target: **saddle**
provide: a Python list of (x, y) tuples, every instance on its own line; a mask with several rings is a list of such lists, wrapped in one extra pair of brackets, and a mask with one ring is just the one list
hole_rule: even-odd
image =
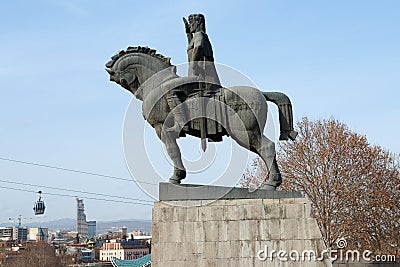
[[(189, 130), (190, 133), (199, 137), (201, 133), (201, 120), (204, 119), (206, 131), (206, 136), (210, 142), (218, 142), (222, 141), (222, 136), (227, 135), (227, 133), (223, 125), (226, 125), (227, 121), (225, 109), (223, 88), (218, 88), (220, 89), (209, 91), (203, 92), (200, 98), (201, 93), (199, 90), (189, 95), (187, 99), (184, 102), (185, 107), (189, 118), (192, 118), (188, 124)], [(203, 105), (203, 109), (201, 109), (201, 105)]]

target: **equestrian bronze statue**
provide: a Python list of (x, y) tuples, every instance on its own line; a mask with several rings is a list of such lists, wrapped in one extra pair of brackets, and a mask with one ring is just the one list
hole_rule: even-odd
[(294, 140), (297, 134), (293, 129), (293, 119), (291, 102), (285, 94), (278, 92), (262, 92), (255, 88), (246, 86), (238, 86), (227, 88), (222, 87), (215, 67), (211, 44), (205, 31), (205, 23), (204, 16), (200, 14), (191, 14), (188, 21), (184, 19), (188, 43), (189, 75), (185, 77), (177, 76), (176, 67), (170, 63), (170, 59), (159, 54), (154, 50), (147, 47), (130, 47), (117, 53), (106, 65), (106, 69), (110, 76), (110, 80), (117, 83), (130, 92), (138, 99), (143, 101), (142, 108), (144, 118), (155, 130), (158, 136), (165, 145), (166, 150), (174, 165), (173, 175), (169, 179), (170, 183), (179, 184), (186, 176), (186, 171), (182, 162), (180, 150), (176, 140), (181, 137), (189, 135), (201, 138), (203, 151), (206, 149), (207, 141), (217, 142), (222, 141), (222, 136), (230, 136), (241, 146), (259, 155), (266, 164), (269, 174), (263, 188), (273, 190), (280, 185), (282, 180), (276, 160), (275, 153), (275, 144), (263, 134), (267, 118), (267, 101), (275, 103), (279, 108), (280, 140)]

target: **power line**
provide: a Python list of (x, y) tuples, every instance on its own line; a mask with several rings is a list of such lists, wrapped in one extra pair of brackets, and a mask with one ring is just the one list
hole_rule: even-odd
[(106, 197), (118, 198), (122, 199), (138, 201), (148, 202), (152, 203), (154, 201), (148, 200), (139, 199), (135, 198), (132, 198), (121, 196), (112, 195), (106, 194), (89, 192), (85, 191), (69, 189), (61, 188), (56, 187), (33, 184), (19, 182), (13, 181), (4, 180), (0, 179), (0, 182), (5, 183), (20, 185), (35, 187), (51, 189), (56, 190), (72, 192), (77, 193), (81, 193), (85, 194), (101, 196)]
[(138, 183), (151, 185), (158, 186), (158, 184), (148, 182), (125, 178), (121, 177), (102, 174), (74, 169), (67, 168), (37, 163), (7, 158), (0, 157), (0, 160), (17, 163), (47, 168), (54, 169), (62, 171), (66, 171), (71, 172), (88, 175), (101, 177), (110, 179), (133, 182), (131, 181), (134, 181), (137, 185)]
[[(142, 205), (148, 206), (152, 206), (152, 204), (142, 203), (125, 201), (121, 200), (114, 200), (106, 199), (91, 197), (84, 197), (85, 199), (98, 200), (100, 201), (115, 202), (127, 204)], [(7, 189), (11, 190), (18, 191), (33, 193), (37, 193), (37, 191), (30, 190), (18, 188), (8, 187), (4, 186), (0, 186), (0, 188)], [(70, 195), (64, 194), (54, 193), (50, 193), (46, 192), (48, 193), (41, 193), (44, 194), (56, 196), (67, 197), (71, 197), (76, 198), (77, 196)]]

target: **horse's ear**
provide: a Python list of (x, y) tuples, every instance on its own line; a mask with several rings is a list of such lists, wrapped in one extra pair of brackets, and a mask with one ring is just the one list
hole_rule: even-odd
[(107, 62), (105, 66), (108, 68), (112, 68), (113, 65), (115, 61), (113, 60), (111, 60)]

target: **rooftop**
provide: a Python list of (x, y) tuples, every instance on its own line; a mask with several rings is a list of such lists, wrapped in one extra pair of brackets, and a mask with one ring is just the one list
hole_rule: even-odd
[(141, 258), (134, 260), (122, 260), (115, 258), (112, 259), (112, 262), (113, 266), (118, 267), (151, 267), (151, 254), (149, 254)]

